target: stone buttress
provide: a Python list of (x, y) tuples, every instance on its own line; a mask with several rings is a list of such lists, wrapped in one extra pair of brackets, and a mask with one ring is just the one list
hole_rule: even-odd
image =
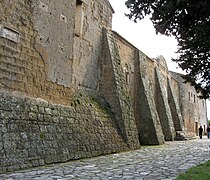
[(135, 77), (136, 79), (135, 89), (137, 93), (137, 98), (135, 98), (135, 113), (137, 125), (138, 127), (139, 137), (141, 144), (146, 144), (150, 145), (159, 144), (163, 144), (164, 142), (164, 138), (160, 121), (155, 105), (154, 96), (152, 93), (148, 77), (142, 71), (142, 58), (140, 58), (139, 51), (137, 51), (138, 57), (136, 61), (135, 67), (136, 73)]
[(168, 92), (169, 98), (168, 96), (168, 101), (170, 108), (173, 121), (176, 134), (175, 139), (176, 140), (185, 140), (186, 138), (185, 136), (183, 119), (182, 117), (180, 108), (179, 103), (176, 96), (175, 95), (174, 91), (173, 91), (170, 79), (168, 79)]
[(161, 75), (161, 73), (158, 67), (157, 66), (155, 70), (156, 74), (156, 84), (157, 82), (156, 89), (156, 106), (159, 116), (163, 132), (165, 140), (174, 140), (175, 134), (174, 124), (173, 122), (171, 113), (170, 108), (168, 102), (168, 97), (167, 88), (164, 84), (163, 79)]
[(121, 61), (116, 43), (111, 31), (104, 30), (104, 55), (102, 67), (102, 77), (101, 90), (103, 93), (107, 102), (108, 102), (115, 116), (118, 127), (125, 141), (131, 149), (135, 149), (139, 147), (138, 134), (134, 116), (133, 110), (130, 103), (131, 102), (128, 95), (121, 65)]

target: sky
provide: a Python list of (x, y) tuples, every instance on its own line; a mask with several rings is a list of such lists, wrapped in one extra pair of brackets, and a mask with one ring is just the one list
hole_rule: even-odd
[[(171, 58), (176, 58), (177, 56), (176, 52), (177, 50), (177, 42), (175, 38), (171, 36), (172, 37), (168, 37), (163, 35), (157, 35), (154, 28), (152, 23), (149, 19), (149, 16), (144, 19), (135, 23), (127, 18), (124, 14), (129, 12), (125, 5), (125, 0), (109, 0), (115, 12), (113, 15), (112, 25), (112, 29), (115, 31), (136, 47), (144, 53), (149, 57), (151, 58), (155, 58), (158, 56), (162, 55), (166, 60), (169, 70), (175, 72), (182, 73), (184, 72), (180, 69), (179, 69), (177, 64), (176, 63), (171, 61)], [(210, 101), (207, 101), (207, 107), (208, 119), (210, 119)]]

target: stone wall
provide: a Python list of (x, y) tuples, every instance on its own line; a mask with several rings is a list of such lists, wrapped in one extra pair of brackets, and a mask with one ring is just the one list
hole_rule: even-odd
[(125, 82), (124, 82), (128, 92), (132, 106), (133, 106), (135, 97), (134, 96), (135, 90), (133, 85), (135, 84), (135, 72), (134, 67), (135, 61), (138, 57), (136, 55), (137, 48), (136, 48), (122, 37), (116, 32), (113, 31), (113, 34), (116, 44), (119, 54), (120, 60), (120, 67), (122, 68), (122, 72)]
[[(66, 2), (50, 1), (23, 1), (19, 0), (15, 3), (5, 0), (1, 2), (1, 11), (3, 15), (0, 17), (1, 27), (8, 30), (19, 38), (18, 41), (12, 41), (7, 38), (0, 38), (1, 52), (1, 70), (0, 83), (2, 88), (11, 91), (21, 91), (32, 97), (39, 97), (57, 103), (66, 104), (65, 100), (71, 92), (70, 88), (75, 85), (91, 89), (97, 90), (100, 79), (100, 65), (102, 53), (102, 27), (111, 28), (111, 22), (113, 10), (108, 2), (100, 0), (96, 1), (87, 0), (83, 2), (82, 8), (83, 14), (76, 14), (77, 5), (75, 0)], [(76, 35), (75, 28), (77, 16), (82, 16), (82, 33), (80, 36)]]
[[(135, 89), (137, 93), (136, 92), (137, 95), (135, 101), (135, 113), (136, 119), (139, 135), (140, 142), (143, 144), (163, 144), (164, 142), (164, 137), (163, 132), (158, 113), (156, 108), (154, 94), (155, 96), (155, 85), (154, 80), (151, 76), (155, 77), (154, 70), (150, 69), (153, 65), (154, 68), (154, 61), (152, 61), (141, 52), (139, 50), (138, 54), (138, 58), (135, 64), (136, 76), (136, 80)], [(147, 66), (146, 67), (147, 61), (149, 66)], [(149, 74), (149, 70), (153, 70), (150, 72)], [(146, 73), (148, 70), (148, 74)]]
[[(145, 55), (115, 32), (108, 31), (107, 34), (105, 32), (105, 37), (107, 37), (107, 44), (103, 46), (110, 48), (105, 50), (107, 52), (104, 57), (104, 63), (102, 67), (107, 74), (102, 82), (102, 91), (109, 103), (112, 104), (112, 109), (115, 109), (115, 113), (123, 112), (123, 105), (127, 104), (135, 119), (135, 123), (138, 131), (138, 136), (140, 143), (145, 144), (164, 144), (162, 129), (158, 116), (155, 105), (154, 96), (155, 86), (156, 88), (155, 79), (155, 73), (154, 68), (156, 63), (150, 59)], [(122, 94), (124, 98), (119, 95), (118, 98), (127, 100), (120, 104), (121, 105), (114, 103), (114, 94)], [(128, 120), (121, 118), (117, 121), (120, 127), (125, 127)], [(117, 92), (109, 90), (115, 85), (109, 82), (116, 83)], [(113, 68), (114, 69), (113, 76), (114, 76), (111, 80), (111, 72)], [(116, 107), (120, 107), (122, 108), (117, 110)], [(125, 108), (125, 112), (129, 112)], [(154, 71), (154, 74), (150, 73)], [(125, 134), (124, 137), (128, 137)], [(124, 132), (129, 132), (128, 130)]]
[[(164, 144), (163, 135), (165, 140), (173, 140), (175, 139), (180, 140), (184, 138), (185, 125), (182, 116), (182, 110), (179, 102), (180, 98), (179, 96), (181, 91), (179, 82), (170, 75), (165, 59), (161, 56), (156, 59), (150, 59), (143, 53), (136, 48), (117, 33), (108, 31), (109, 32), (105, 36), (109, 41), (103, 46), (106, 47), (102, 69), (102, 80), (102, 91), (109, 103), (113, 103), (112, 108), (117, 112), (123, 112), (115, 107), (121, 107), (121, 105), (116, 103), (115, 95), (119, 98), (121, 97), (116, 95), (121, 93), (115, 90), (118, 88), (110, 89), (119, 84), (121, 88), (129, 95), (129, 99), (127, 101), (131, 109), (134, 113), (135, 120), (138, 131), (139, 139), (141, 144)], [(120, 77), (121, 81), (118, 82), (118, 77), (116, 80), (116, 73), (111, 73), (113, 70), (118, 72), (120, 68), (121, 73)], [(120, 120), (116, 120), (119, 124)], [(114, 64), (117, 64), (116, 68)], [(193, 109), (197, 109), (194, 106)]]
[[(59, 82), (54, 83), (54, 79), (49, 76), (49, 67), (51, 63), (47, 60), (57, 61), (58, 63), (64, 59), (57, 59), (57, 53), (59, 53), (58, 46), (54, 41), (56, 41), (55, 36), (51, 37), (52, 34), (47, 34), (50, 38), (39, 38), (42, 34), (42, 29), (38, 33), (35, 27), (37, 22), (33, 22), (37, 19), (36, 15), (33, 16), (37, 9), (46, 14), (45, 21), (51, 18), (50, 11), (44, 11), (47, 5), (41, 4), (40, 0), (35, 2), (40, 2), (40, 4), (33, 5), (34, 1), (25, 1), (17, 0), (16, 3), (11, 1), (3, 0), (0, 7), (3, 16), (0, 17), (1, 27), (1, 32), (5, 32), (7, 34), (7, 38), (0, 38), (0, 52), (1, 56), (0, 63), (0, 85), (1, 89), (11, 92), (15, 91), (20, 92), (29, 96), (37, 98), (38, 97), (55, 103), (64, 104), (68, 103), (67, 98), (71, 96), (72, 90), (71, 88), (67, 88), (60, 84), (64, 84), (68, 80), (62, 80), (58, 78)], [(51, 39), (53, 43), (49, 45), (57, 48), (54, 53), (50, 54), (47, 50), (49, 48), (47, 44), (47, 39)], [(9, 38), (13, 36), (18, 36), (17, 40)], [(44, 30), (44, 24), (40, 23), (40, 29), (43, 25)], [(65, 63), (67, 69), (69, 68), (67, 62)], [(69, 58), (71, 53), (70, 47), (69, 52)], [(69, 73), (67, 77), (71, 78)], [(53, 27), (45, 27), (48, 29)], [(54, 60), (54, 55), (56, 56)]]
[[(86, 29), (82, 37), (75, 37), (75, 29), (74, 29), (76, 5), (76, 0), (69, 3), (63, 2), (62, 6), (56, 1), (27, 1), (17, 0), (16, 3), (6, 0), (1, 2), (0, 8), (3, 15), (0, 20), (1, 24), (0, 53), (0, 84), (1, 90), (0, 103), (0, 132), (1, 172), (16, 170), (56, 162), (63, 162), (68, 160), (94, 156), (138, 148), (139, 144), (138, 138), (119, 128), (115, 120), (116, 117), (111, 113), (109, 105), (103, 100), (104, 108), (99, 101), (92, 99), (92, 95), (86, 94), (90, 89), (97, 89), (96, 85), (87, 85), (80, 83), (72, 83), (72, 79), (73, 75), (84, 82), (98, 84), (100, 72), (100, 68), (102, 49), (102, 27), (111, 28), (111, 19), (107, 19), (107, 13), (110, 17), (113, 11), (107, 1), (96, 1), (84, 4), (87, 9), (87, 13), (84, 17), (88, 18)], [(76, 69), (74, 63), (77, 63), (77, 51), (83, 58), (84, 62), (81, 63), (84, 71), (80, 71), (81, 65)], [(129, 137), (129, 149), (127, 140), (122, 138), (122, 133), (128, 133)], [(89, 52), (85, 45), (86, 42), (93, 45), (93, 49)], [(82, 47), (77, 47), (75, 38), (80, 38)], [(135, 131), (137, 130), (128, 124), (131, 122), (127, 119), (128, 130)], [(93, 97), (100, 95), (99, 91), (93, 91)], [(79, 95), (79, 85), (84, 95)], [(95, 19), (91, 16), (87, 16), (90, 12), (94, 14)], [(132, 113), (128, 112), (128, 117), (132, 117)], [(99, 11), (98, 7), (101, 7), (103, 12)], [(92, 10), (90, 4), (95, 7)], [(91, 54), (86, 56), (87, 51)], [(90, 33), (94, 36), (89, 37)], [(131, 123), (134, 123), (133, 118)]]
[(7, 93), (0, 93), (0, 157), (0, 172), (12, 171), (27, 168), (53, 163), (64, 162), (81, 158), (97, 156), (103, 154), (114, 153), (128, 150), (128, 146), (124, 141), (119, 134), (112, 115), (107, 108), (106, 103), (101, 103), (93, 97), (85, 93), (78, 91), (70, 102), (70, 106), (64, 106), (56, 104), (53, 104), (41, 99), (35, 99)]
[[(168, 101), (170, 108), (171, 113), (173, 122), (174, 124), (175, 131), (182, 131), (183, 133), (184, 129), (184, 125), (182, 116), (179, 102), (179, 96), (177, 92), (178, 91), (176, 91), (179, 86), (179, 85), (172, 77), (172, 81), (169, 77), (168, 79)], [(173, 86), (172, 84), (173, 82)]]
[[(164, 134), (165, 140), (174, 140), (175, 134), (174, 124), (172, 118), (171, 112), (168, 101), (168, 97), (167, 80), (168, 80), (166, 75), (166, 77), (164, 77), (159, 68), (156, 67), (156, 83), (157, 81), (156, 90), (156, 96), (155, 96), (157, 112), (158, 112), (162, 128)], [(166, 84), (165, 82), (166, 80)]]
[(73, 50), (74, 38), (75, 15), (76, 9), (76, 0), (70, 1), (63, 0), (59, 1), (54, 0), (50, 1), (46, 0), (36, 1), (32, 0), (30, 6), (31, 16), (30, 21), (34, 32), (36, 32), (34, 39), (34, 47), (41, 56), (41, 60), (44, 61), (47, 80), (66, 86), (70, 86), (72, 77)]
[(185, 129), (192, 135), (196, 132), (195, 122), (205, 124), (206, 110), (205, 101), (200, 101), (195, 97), (196, 92), (188, 86), (183, 85), (181, 77), (177, 74), (173, 74), (173, 78), (171, 78), (164, 59), (151, 59), (115, 32), (111, 31), (112, 8), (107, 0), (84, 0), (52, 1), (44, 0), (38, 1), (16, 0), (14, 4), (13, 0), (2, 0), (0, 8), (2, 15), (0, 19), (0, 157), (0, 172), (12, 171), (51, 163), (64, 162), (70, 160), (136, 149), (142, 144), (163, 144), (164, 140), (173, 140), (176, 132)]
[(170, 72), (171, 76), (178, 82), (179, 82), (179, 102), (183, 120), (184, 125), (186, 134), (187, 134), (192, 137), (193, 136), (197, 135), (199, 126), (201, 125), (204, 128), (206, 128), (208, 123), (207, 122), (207, 114), (206, 101), (198, 98), (198, 94), (199, 95), (193, 87), (188, 83), (183, 83), (184, 81), (181, 74), (172, 72)]
[[(99, 0), (95, 1), (89, 0), (85, 0), (82, 4), (82, 12), (81, 16), (82, 25), (80, 34), (76, 34), (74, 37), (74, 52), (73, 71), (72, 84), (83, 87), (97, 90), (99, 87), (100, 77), (101, 73), (99, 67), (101, 62), (102, 56), (103, 45), (102, 28), (111, 29), (112, 23), (112, 16), (113, 10), (107, 0)], [(78, 23), (80, 22), (75, 22)]]
[(112, 31), (108, 31), (104, 28), (104, 51), (103, 60), (101, 68), (102, 74), (102, 79), (100, 85), (100, 90), (104, 96), (106, 100), (110, 105), (112, 111), (115, 115), (116, 122), (121, 133), (124, 138), (125, 142), (128, 144), (131, 149), (135, 149), (139, 147), (139, 142), (137, 129), (134, 114), (133, 108), (131, 100), (131, 96), (129, 96), (128, 87), (125, 78), (122, 66), (123, 59), (121, 59), (119, 47), (115, 35)]

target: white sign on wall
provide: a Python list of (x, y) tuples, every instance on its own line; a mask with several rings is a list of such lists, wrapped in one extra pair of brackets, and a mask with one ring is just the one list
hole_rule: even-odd
[(0, 26), (0, 37), (8, 39), (15, 42), (19, 42), (20, 40), (20, 34), (17, 32), (13, 30), (6, 27)]

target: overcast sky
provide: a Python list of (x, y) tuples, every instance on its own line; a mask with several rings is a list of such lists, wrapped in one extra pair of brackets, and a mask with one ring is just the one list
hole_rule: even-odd
[[(163, 35), (156, 35), (155, 30), (153, 26), (151, 21), (147, 18), (144, 19), (135, 23), (131, 21), (126, 17), (125, 17), (124, 13), (128, 12), (128, 10), (125, 5), (124, 6), (126, 0), (109, 0), (115, 12), (113, 15), (112, 28), (114, 30), (144, 53), (151, 58), (154, 58), (162, 54), (165, 59), (166, 59), (169, 70), (177, 72), (182, 72), (179, 68), (178, 70), (178, 65), (175, 63), (171, 61), (171, 57), (176, 58), (177, 56), (175, 52), (177, 51), (177, 42), (174, 37), (167, 37)], [(208, 117), (210, 120), (210, 101), (207, 102), (208, 108)]]

